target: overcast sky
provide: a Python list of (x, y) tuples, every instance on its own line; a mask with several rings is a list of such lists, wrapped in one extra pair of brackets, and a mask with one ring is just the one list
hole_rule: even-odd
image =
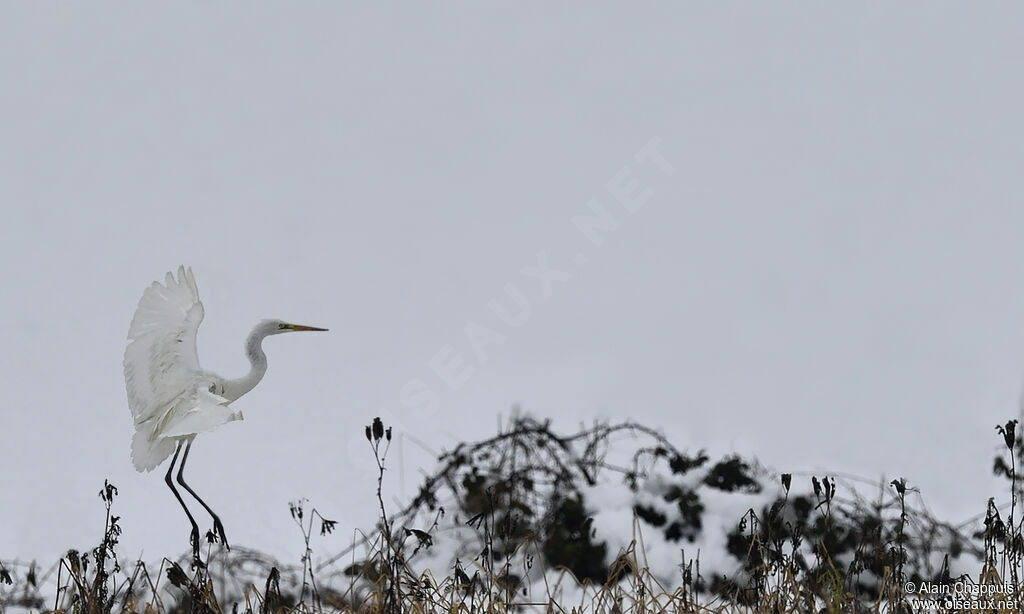
[(175, 3), (167, 6), (7, 2), (0, 20), (0, 251), (0, 331), (0, 557), (54, 561), (65, 549), (91, 547), (101, 536), (103, 478), (119, 486), (123, 553), (153, 559), (186, 551), (188, 526), (159, 474), (136, 474), (128, 457), (132, 428), (120, 365), (129, 322), (144, 287), (181, 263), (192, 265), (207, 312), (198, 342), (202, 365), (232, 378), (246, 372), (242, 339), (265, 316), (331, 328), (331, 332), (268, 339), (269, 374), (257, 389), (236, 403), (246, 418), (198, 438), (190, 462), (191, 483), (223, 517), (230, 541), (297, 560), (302, 542), (288, 515), (287, 502), (305, 496), (346, 530), (317, 546), (325, 552), (348, 544), (351, 528), (373, 523), (373, 481), (361, 429), (380, 414), (402, 435), (385, 488), (394, 495), (413, 493), (427, 453), (490, 434), (515, 404), (567, 427), (597, 419), (633, 418), (664, 429), (680, 447), (752, 455), (779, 471), (833, 470), (870, 477), (905, 477), (944, 518), (967, 518), (1004, 490), (990, 476), (996, 425), (1016, 415), (1024, 363), (1024, 211), (1021, 205), (1024, 48), (1020, 6), (931, 2), (861, 5), (808, 3), (512, 4)]

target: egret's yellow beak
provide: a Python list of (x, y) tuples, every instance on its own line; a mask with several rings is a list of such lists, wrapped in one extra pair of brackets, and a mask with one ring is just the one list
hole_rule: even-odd
[(328, 329), (309, 326), (300, 325), (292, 324), (283, 324), (282, 327), (288, 330), (297, 331), (328, 331)]

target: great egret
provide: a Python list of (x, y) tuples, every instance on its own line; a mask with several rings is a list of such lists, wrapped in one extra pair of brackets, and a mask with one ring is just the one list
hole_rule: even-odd
[(183, 473), (192, 443), (197, 434), (212, 430), (230, 421), (242, 419), (242, 414), (231, 409), (228, 405), (253, 389), (265, 375), (268, 363), (261, 343), (266, 336), (297, 331), (324, 331), (328, 329), (292, 324), (278, 320), (263, 320), (254, 327), (246, 340), (245, 350), (252, 367), (248, 374), (238, 379), (226, 379), (200, 367), (196, 347), (197, 330), (204, 316), (204, 310), (191, 269), (180, 266), (176, 278), (168, 271), (165, 283), (155, 282), (144, 291), (131, 323), (123, 362), (128, 400), (136, 429), (131, 448), (132, 461), (138, 471), (151, 471), (173, 453), (173, 457), (164, 480), (184, 510), (192, 526), (190, 537), (194, 557), (198, 559), (200, 539), (198, 525), (172, 481), (172, 472), (181, 453), (176, 480), (203, 506), (213, 519), (215, 536), (228, 548), (226, 537), (221, 520), (184, 480)]

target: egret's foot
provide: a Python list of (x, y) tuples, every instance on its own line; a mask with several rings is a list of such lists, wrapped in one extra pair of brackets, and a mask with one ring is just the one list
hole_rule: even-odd
[(200, 535), (197, 527), (193, 526), (190, 536), (190, 542), (192, 546), (193, 552), (193, 557), (196, 562), (200, 561)]
[(230, 546), (229, 546), (223, 526), (219, 519), (215, 518), (214, 521), (214, 533), (218, 538), (225, 548), (225, 549), (230, 550)]

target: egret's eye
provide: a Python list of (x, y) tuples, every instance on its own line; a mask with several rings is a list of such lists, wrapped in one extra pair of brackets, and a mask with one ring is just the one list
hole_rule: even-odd
[(284, 323), (279, 323), (278, 327), (280, 331), (288, 328), (288, 325)]

